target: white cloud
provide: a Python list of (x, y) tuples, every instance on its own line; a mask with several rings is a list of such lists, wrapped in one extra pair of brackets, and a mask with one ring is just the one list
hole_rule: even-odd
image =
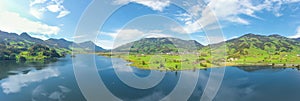
[(30, 6), (32, 6), (36, 4), (39, 4), (44, 3), (48, 0), (34, 0), (30, 2)]
[(52, 4), (54, 5), (48, 5), (47, 8), (48, 10), (55, 13), (60, 11), (59, 5), (58, 5)]
[(44, 40), (48, 40), (50, 38), (46, 37), (48, 36), (42, 35), (31, 34), (30, 36), (36, 38), (38, 38)]
[(63, 4), (64, 0), (35, 0), (30, 2), (30, 13), (35, 17), (39, 19), (41, 19), (42, 15), (47, 11), (54, 13), (55, 13), (59, 14), (55, 17), (57, 18), (61, 18), (71, 13), (70, 12), (70, 11), (65, 8), (62, 4)]
[(233, 39), (240, 37), (238, 36), (233, 36), (225, 39), (227, 40), (225, 41)]
[[(104, 48), (108, 49), (112, 49), (124, 44), (125, 43), (131, 42), (136, 40), (142, 37), (144, 33), (145, 32), (140, 31), (136, 29), (125, 29), (121, 30), (118, 30), (114, 32), (108, 33), (110, 32), (99, 32), (100, 36), (98, 40), (95, 41), (96, 44)], [(101, 39), (101, 35), (108, 36), (112, 38), (113, 39)]]
[(145, 6), (152, 8), (153, 10), (162, 11), (163, 11), (164, 8), (168, 6), (169, 6), (170, 2), (170, 0), (117, 0), (113, 2), (116, 4), (126, 4), (132, 2), (133, 2), (144, 5)]
[[(122, 30), (118, 30), (114, 32), (108, 33), (110, 32), (99, 32), (100, 36), (99, 38), (95, 43), (100, 46), (104, 48), (109, 49), (115, 48), (119, 46), (127, 43), (130, 42), (138, 40), (142, 38), (148, 38), (155, 37), (153, 38), (164, 37), (173, 37), (172, 35), (168, 34), (164, 34), (162, 30), (155, 30), (145, 31), (141, 31), (137, 29), (124, 29)], [(105, 39), (100, 39), (102, 38), (101, 35), (108, 36), (112, 38), (111, 40)]]
[(31, 14), (35, 17), (39, 19), (42, 19), (43, 15), (43, 13), (47, 10), (43, 8), (38, 9), (36, 8), (30, 8), (30, 14)]
[(65, 11), (61, 11), (57, 17), (58, 18), (64, 17), (65, 16), (69, 14), (71, 12), (66, 10)]
[(3, 10), (0, 14), (0, 20), (1, 24), (0, 25), (0, 29), (3, 31), (19, 33), (26, 32), (40, 34), (44, 34), (48, 35), (57, 34), (60, 30), (60, 28), (56, 26), (50, 26), (46, 24), (37, 21), (33, 21), (28, 19), (21, 16), (17, 13), (10, 12), (4, 11)]
[(143, 37), (148, 38), (159, 38), (168, 37), (172, 37), (174, 36), (170, 35), (159, 33), (149, 33)]
[[(212, 25), (210, 24), (215, 24), (219, 20), (222, 21), (226, 21), (239, 24), (248, 25), (252, 23), (248, 20), (241, 17), (239, 16), (244, 15), (246, 15), (255, 18), (262, 19), (257, 16), (254, 14), (263, 10), (269, 11), (274, 13), (275, 16), (283, 16), (280, 12), (282, 9), (281, 5), (291, 3), (295, 3), (300, 1), (300, 0), (265, 0), (256, 4), (252, 3), (255, 1), (249, 0), (210, 0), (207, 5), (203, 8), (203, 4), (193, 4), (187, 5), (189, 9), (187, 10), (191, 13), (189, 14), (181, 14), (179, 15), (183, 15), (179, 17), (181, 21), (185, 22), (183, 29), (177, 28), (171, 28), (172, 31), (182, 33), (188, 33), (186, 34), (194, 33), (199, 31), (203, 28)], [(211, 27), (207, 29), (213, 29), (218, 27), (211, 26)], [(196, 20), (192, 21), (192, 16)], [(213, 18), (217, 17), (218, 19), (217, 21)]]
[(113, 49), (114, 48), (113, 45), (113, 40), (96, 40), (95, 43), (96, 45), (100, 46), (105, 49)]
[(113, 33), (115, 34), (111, 36), (114, 37), (113, 44), (114, 48), (129, 42), (135, 41), (141, 38), (144, 34), (145, 33), (141, 31), (136, 29), (122, 29), (124, 30), (119, 30), (115, 33)]
[(143, 37), (148, 38), (156, 38), (169, 37), (174, 37), (172, 35), (163, 33), (163, 31), (161, 30), (151, 30), (147, 32), (143, 32), (145, 33)]
[(299, 27), (295, 30), (297, 30), (295, 35), (289, 37), (292, 38), (300, 38), (300, 26), (297, 26)]

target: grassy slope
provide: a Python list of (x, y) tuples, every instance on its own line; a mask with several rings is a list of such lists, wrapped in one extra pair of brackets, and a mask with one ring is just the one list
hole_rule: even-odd
[[(300, 63), (300, 57), (297, 56), (297, 54), (300, 54), (300, 45), (297, 41), (283, 37), (278, 35), (264, 36), (251, 34), (247, 34), (239, 38), (227, 41), (226, 43), (220, 44), (214, 44), (212, 49), (209, 45), (199, 50), (199, 55), (193, 54), (187, 54), (181, 55), (177, 54), (171, 55), (164, 54), (152, 55), (148, 54), (148, 55), (137, 54), (125, 55), (117, 55), (118, 57), (123, 58), (133, 63), (131, 65), (139, 68), (146, 69), (171, 70), (199, 69), (212, 67), (223, 66), (223, 64), (218, 63), (225, 63), (225, 60), (227, 66), (253, 65), (269, 65), (291, 67), (299, 67)], [(226, 48), (226, 52), (222, 51)]]
[(144, 69), (148, 69), (165, 70), (180, 70), (199, 69), (203, 69), (209, 67), (213, 66), (212, 65), (208, 60), (202, 58), (202, 60), (200, 57), (193, 54), (177, 55), (168, 55), (164, 54), (158, 55), (126, 55), (122, 54), (124, 55), (117, 55), (113, 57), (115, 57), (122, 58), (132, 63), (131, 66), (133, 66)]

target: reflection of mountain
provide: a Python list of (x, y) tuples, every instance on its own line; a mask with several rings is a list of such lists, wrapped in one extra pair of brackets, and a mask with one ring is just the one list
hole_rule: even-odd
[(49, 61), (41, 63), (37, 62), (26, 63), (22, 63), (14, 61), (0, 61), (0, 80), (1, 80), (8, 77), (10, 75), (23, 74), (27, 74), (30, 70), (34, 69), (35, 70), (40, 70), (44, 68), (49, 64), (47, 63), (56, 62), (54, 61)]
[(169, 38), (145, 38), (134, 42), (128, 43), (119, 47), (115, 48), (114, 51), (119, 52), (133, 52), (149, 54), (158, 53), (163, 53), (183, 51), (192, 51), (200, 49), (200, 48), (204, 46), (194, 40), (184, 40), (176, 38), (172, 38), (168, 37)]

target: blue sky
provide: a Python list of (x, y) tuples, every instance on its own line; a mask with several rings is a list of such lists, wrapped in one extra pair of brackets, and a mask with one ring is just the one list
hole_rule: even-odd
[[(49, 38), (64, 38), (68, 40), (73, 40), (78, 37), (82, 41), (92, 40), (98, 45), (105, 48), (112, 48), (125, 43), (145, 37), (176, 37), (184, 39), (193, 39), (198, 41), (203, 44), (209, 44), (207, 37), (216, 38), (212, 43), (222, 41), (222, 35), (210, 35), (210, 32), (219, 31), (223, 32), (225, 40), (238, 37), (248, 33), (252, 33), (264, 35), (279, 34), (283, 36), (294, 38), (300, 37), (300, 0), (214, 0), (206, 0), (202, 1), (198, 0), (139, 0), (103, 0), (108, 5), (99, 6), (99, 10), (104, 10), (116, 6), (120, 7), (108, 18), (102, 27), (96, 30), (89, 30), (83, 33), (91, 38), (86, 38), (74, 35), (77, 25), (82, 15), (92, 0), (21, 0), (0, 0), (0, 30), (19, 33), (27, 32), (31, 35), (45, 40)], [(87, 30), (90, 25), (85, 25)], [(98, 37), (91, 37), (96, 34)]]

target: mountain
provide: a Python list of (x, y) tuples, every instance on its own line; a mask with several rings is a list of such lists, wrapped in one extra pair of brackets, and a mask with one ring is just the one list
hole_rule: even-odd
[(30, 37), (27, 33), (23, 33), (20, 35), (19, 35), (15, 33), (11, 33), (0, 31), (0, 36), (1, 42), (8, 41), (19, 41), (17, 42), (21, 41), (25, 42), (23, 41), (28, 41), (40, 43), (44, 43), (43, 40), (42, 40), (35, 38)]
[(52, 47), (50, 47), (42, 40), (37, 38), (33, 38), (26, 33), (22, 33), (21, 35), (18, 35), (14, 33), (9, 33), (1, 31), (0, 32), (0, 60), (16, 60), (20, 61), (33, 60), (35, 61), (36, 60), (53, 59), (58, 58), (63, 56), (63, 53), (56, 52), (60, 50)]
[(97, 51), (95, 52), (105, 51), (105, 49), (102, 49), (104, 48), (98, 46), (94, 43), (92, 41), (88, 41), (80, 43), (76, 43), (69, 41), (68, 41), (64, 39), (55, 39), (51, 38), (45, 41), (45, 42), (50, 45), (62, 48), (71, 49), (82, 51)]
[(227, 49), (233, 53), (233, 54), (238, 53), (244, 55), (250, 54), (248, 53), (251, 52), (254, 54), (258, 51), (265, 51), (264, 53), (286, 52), (291, 52), (298, 48), (299, 48), (299, 42), (296, 41), (279, 35), (271, 35), (267, 36), (251, 34), (247, 34), (238, 38), (226, 41)]
[(175, 53), (179, 51), (181, 52), (186, 51), (194, 51), (199, 49), (204, 46), (194, 40), (184, 40), (176, 38), (164, 37), (166, 38), (146, 38), (123, 45), (113, 49), (113, 51), (118, 52), (127, 52), (129, 51), (135, 53), (151, 54), (156, 53), (164, 53), (175, 52)]
[(58, 47), (62, 48), (66, 48), (69, 49), (70, 48), (72, 44), (75, 44), (73, 42), (65, 40), (66, 39), (55, 39), (51, 38), (47, 40), (44, 41), (47, 43), (47, 44)]
[(87, 51), (91, 51), (92, 47), (95, 47), (95, 51), (104, 51), (104, 49), (94, 44), (93, 42), (89, 41), (80, 43), (76, 43), (69, 41), (66, 40), (62, 38), (61, 39), (57, 39), (51, 38), (45, 41), (37, 38), (32, 37), (28, 34), (27, 33), (23, 33), (19, 35), (15, 33), (9, 33), (1, 31), (0, 32), (0, 38), (3, 43), (4, 41), (8, 43), (11, 42), (22, 42), (34, 44), (40, 44), (45, 45), (51, 47), (60, 48), (64, 48), (69, 50), (73, 48), (83, 48), (80, 50), (86, 49), (90, 49)]
[(24, 39), (22, 40), (28, 40), (26, 41), (32, 42), (38, 44), (48, 44), (46, 42), (40, 39), (32, 37), (27, 33), (24, 32), (20, 34), (20, 38)]
[(93, 51), (93, 50), (97, 52), (101, 51), (105, 51), (105, 49), (102, 49), (104, 48), (98, 46), (94, 43), (91, 41), (86, 41), (88, 42), (83, 42), (78, 44), (77, 47), (78, 48), (79, 48), (89, 51)]
[[(64, 39), (53, 39), (53, 38), (46, 40), (45, 41), (37, 38), (32, 37), (28, 34), (27, 33), (23, 33), (19, 35), (15, 33), (10, 33), (2, 31), (0, 31), (0, 60), (17, 60), (23, 57), (28, 60), (28, 59), (37, 60), (48, 58), (57, 57), (59, 57), (58, 54), (61, 56), (69, 52), (73, 49), (76, 50), (80, 50), (80, 52), (91, 51), (92, 47), (95, 47), (96, 52), (100, 51), (104, 51), (104, 49), (96, 45), (92, 42), (75, 43)], [(41, 50), (39, 51), (34, 51), (36, 50)]]
[[(276, 34), (267, 36), (263, 35), (258, 35), (249, 33), (238, 38), (232, 39), (221, 43), (213, 44), (205, 47), (201, 50), (200, 50), (202, 54), (204, 53), (208, 54), (212, 52), (218, 52), (221, 50), (226, 46), (226, 54), (227, 62), (242, 63), (250, 63), (248, 64), (256, 63), (275, 64), (296, 63), (298, 57), (299, 59), (298, 54), (300, 54), (300, 42), (293, 39), (282, 36)], [(210, 49), (210, 47), (208, 46), (214, 46), (214, 49)], [(214, 59), (218, 60), (218, 57)]]

